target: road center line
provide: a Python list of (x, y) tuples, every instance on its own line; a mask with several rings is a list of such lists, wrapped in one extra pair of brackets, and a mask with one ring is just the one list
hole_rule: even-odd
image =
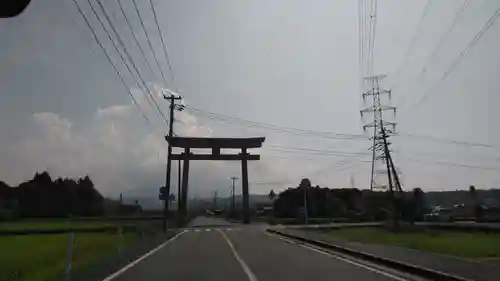
[(110, 281), (114, 279), (125, 272), (127, 270), (133, 267), (143, 260), (150, 256), (165, 246), (179, 237), (183, 234), (187, 232), (187, 230), (184, 230), (175, 235), (175, 236), (164, 242), (155, 248), (151, 250), (125, 266), (120, 269), (102, 280), (103, 281)]
[(235, 258), (240, 264), (245, 273), (250, 281), (258, 281), (258, 280), (249, 267), (246, 263), (239, 255), (234, 247), (232, 243), (227, 236), (222, 230), (219, 230), (219, 231), (231, 249)]
[(289, 243), (294, 244), (299, 246), (322, 254), (350, 264), (354, 265), (385, 276), (395, 280), (402, 281), (408, 281), (409, 279), (397, 276), (379, 269), (360, 263), (356, 262), (352, 260), (341, 257), (328, 252), (294, 241), (293, 240), (278, 236), (278, 235), (266, 233), (266, 235), (277, 238), (287, 243)]

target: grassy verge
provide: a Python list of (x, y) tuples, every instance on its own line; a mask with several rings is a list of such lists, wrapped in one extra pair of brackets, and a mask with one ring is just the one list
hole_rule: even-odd
[[(0, 238), (0, 280), (4, 281), (51, 281), (60, 279), (64, 273), (68, 242), (68, 234), (59, 234), (55, 235), (4, 236)], [(105, 233), (76, 233), (74, 239), (72, 272), (77, 272), (94, 263), (116, 253), (120, 247), (123, 248), (135, 241), (137, 237), (135, 234), (123, 234), (120, 239), (117, 234)]]
[(485, 258), (500, 257), (500, 234), (490, 233), (472, 233), (447, 231), (429, 232), (395, 233), (389, 232), (381, 228), (367, 227), (365, 228), (348, 228), (335, 230), (331, 230), (329, 233), (334, 236), (342, 238), (347, 240), (371, 244), (384, 244), (415, 249), (430, 252), (457, 256), (466, 258), (479, 259)]
[(50, 229), (78, 228), (94, 228), (112, 226), (117, 224), (106, 222), (76, 222), (61, 220), (55, 220), (53, 221), (31, 221), (9, 222), (0, 222), (0, 230), (27, 230)]

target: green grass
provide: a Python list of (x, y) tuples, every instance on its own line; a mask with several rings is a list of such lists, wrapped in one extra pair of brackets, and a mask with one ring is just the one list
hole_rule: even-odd
[[(0, 280), (5, 281), (51, 281), (60, 279), (64, 273), (68, 242), (68, 234), (58, 234), (56, 235), (37, 235), (15, 236), (0, 236)], [(96, 262), (116, 253), (120, 247), (125, 247), (134, 242), (137, 237), (133, 234), (124, 234), (120, 240), (116, 234), (104, 233), (76, 233), (74, 239), (72, 272), (77, 272)]]
[(92, 221), (88, 222), (74, 222), (62, 220), (51, 220), (49, 221), (26, 221), (4, 222), (0, 222), (0, 230), (25, 230), (48, 229), (75, 228), (93, 228), (110, 226), (117, 225), (109, 222), (96, 222)]
[(347, 240), (371, 244), (384, 244), (415, 249), (430, 252), (474, 259), (500, 257), (500, 234), (490, 233), (474, 233), (446, 231), (426, 232), (400, 233), (393, 233), (381, 228), (365, 227), (367, 228), (347, 228), (336, 230), (331, 230), (329, 233), (334, 236), (342, 238)]

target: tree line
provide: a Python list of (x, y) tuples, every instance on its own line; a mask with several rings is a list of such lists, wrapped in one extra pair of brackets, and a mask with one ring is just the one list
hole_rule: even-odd
[(354, 188), (346, 188), (334, 189), (312, 185), (309, 179), (303, 179), (297, 187), (290, 187), (276, 196), (272, 190), (269, 196), (274, 198), (273, 210), (275, 217), (292, 218), (302, 218), (306, 208), (308, 217), (323, 218), (342, 217), (362, 221), (387, 219), (392, 204), (396, 203), (400, 218), (409, 221), (422, 220), (424, 215), (430, 212), (433, 206), (443, 206), (452, 207), (456, 204), (465, 203), (477, 209), (484, 209), (485, 202), (490, 201), (500, 202), (500, 190), (476, 190), (474, 186), (470, 187), (468, 191), (454, 191), (432, 192), (425, 193), (420, 187), (397, 195), (397, 199), (392, 202), (389, 192), (373, 192), (369, 190), (361, 190)]
[(53, 181), (47, 171), (40, 173), (36, 173), (33, 178), (14, 187), (9, 186), (5, 183), (0, 181), (0, 219), (26, 218), (57, 217), (82, 217), (101, 216), (104, 212), (104, 203), (105, 199), (95, 187), (91, 179), (87, 176), (75, 179), (63, 178), (58, 178)]

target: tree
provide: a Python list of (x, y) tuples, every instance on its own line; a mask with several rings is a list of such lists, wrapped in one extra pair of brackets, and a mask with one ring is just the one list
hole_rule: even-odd
[(361, 212), (362, 200), (362, 194), (360, 190), (356, 189), (332, 189), (316, 185), (313, 188), (309, 179), (304, 178), (296, 188), (290, 187), (279, 194), (274, 202), (274, 212), (276, 217), (281, 217), (296, 218), (305, 205), (304, 195), (306, 195), (308, 217), (325, 218), (336, 216), (346, 216), (349, 214), (357, 214)]
[(411, 220), (412, 224), (415, 220), (421, 220), (425, 211), (425, 194), (422, 189), (417, 187), (413, 189), (411, 202), (412, 212), (411, 216)]
[(275, 194), (274, 190), (271, 190), (268, 196), (272, 202), (276, 197), (276, 192)]
[(89, 176), (76, 180), (59, 178), (53, 181), (47, 171), (40, 173), (36, 173), (32, 180), (22, 183), (18, 187), (14, 188), (15, 192), (15, 199), (17, 203), (20, 217), (57, 217), (80, 216), (97, 216), (103, 214), (103, 196), (96, 190), (92, 181)]
[(471, 198), (472, 204), (473, 207), (476, 220), (481, 220), (482, 214), (482, 209), (479, 203), (478, 197), (475, 186), (474, 185), (470, 185), (469, 188), (469, 193)]

